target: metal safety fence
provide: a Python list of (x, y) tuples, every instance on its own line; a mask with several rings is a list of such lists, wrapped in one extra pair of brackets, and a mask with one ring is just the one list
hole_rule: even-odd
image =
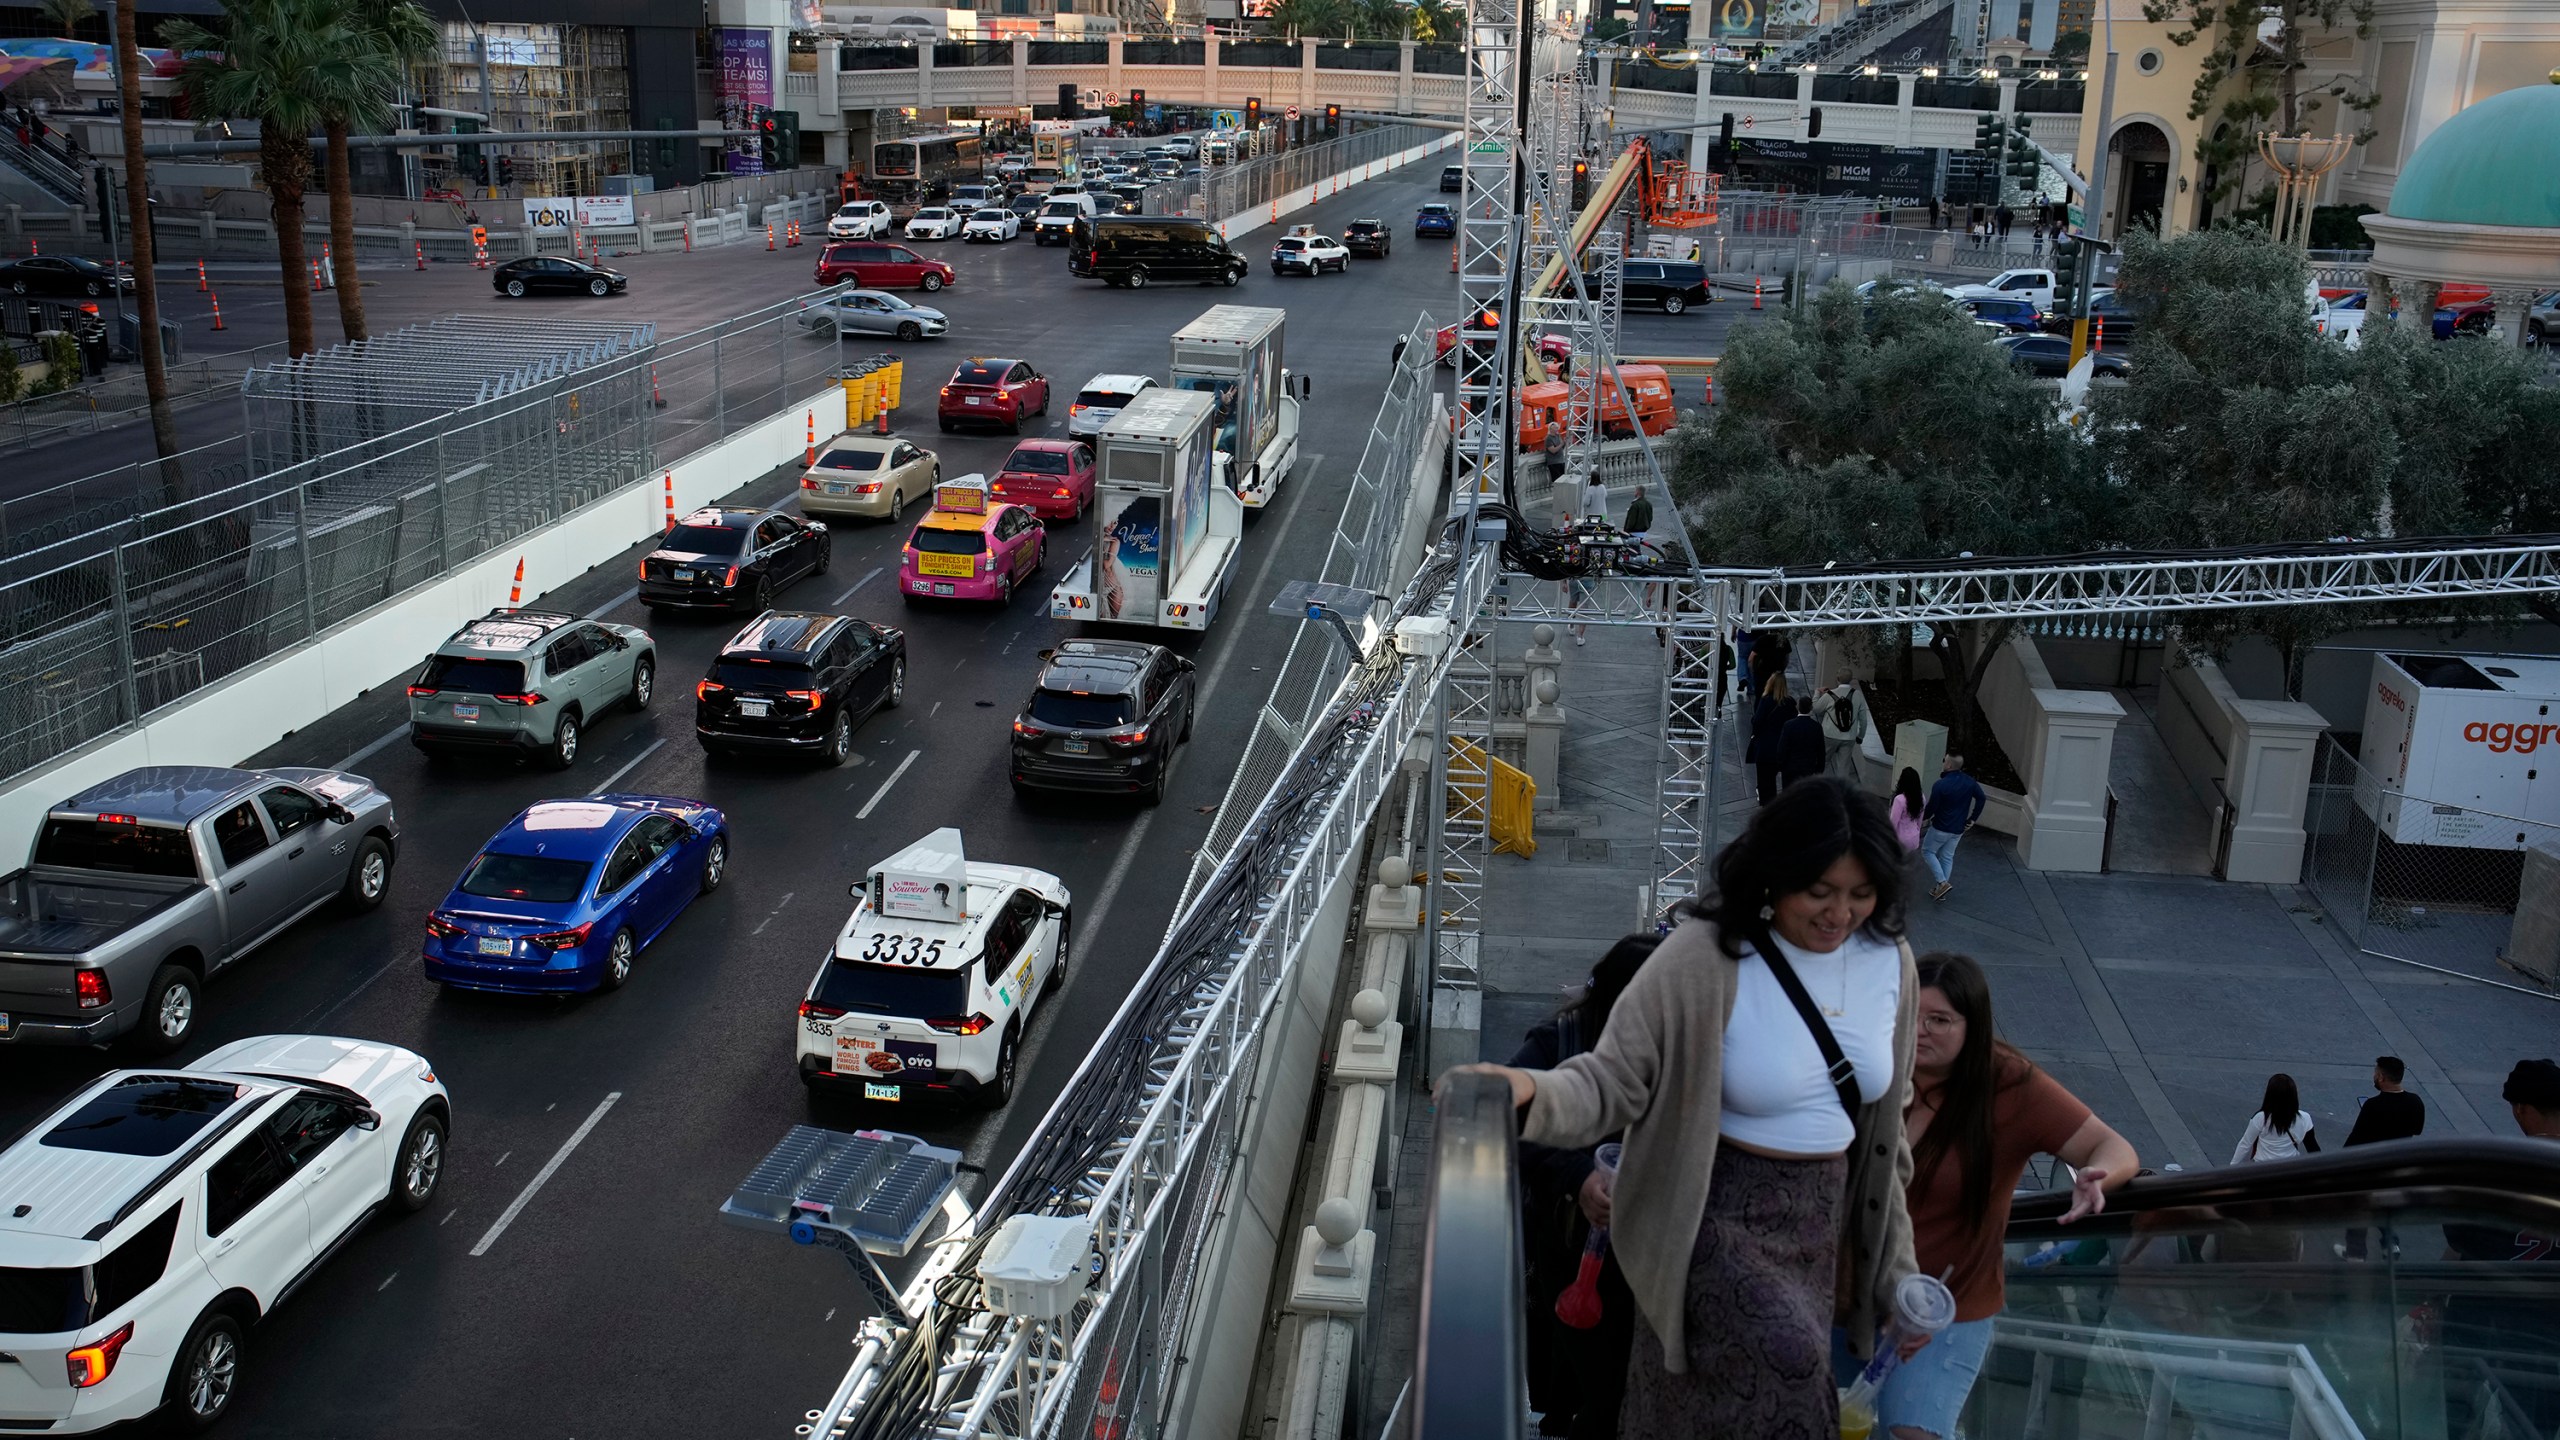
[[(1432, 382), (1435, 328), (1425, 313), (1404, 338), (1316, 579), (1379, 593), (1402, 579), (1389, 574), (1407, 537), (1401, 533), (1410, 507), (1415, 470), (1435, 442), (1446, 442), (1431, 429), (1439, 411)], [(1199, 847), (1184, 893), (1186, 901), (1239, 840), (1259, 798), (1269, 792), (1349, 667), (1349, 658), (1338, 640), (1320, 626), (1297, 626), (1206, 838)]]
[[(284, 434), (333, 432), (350, 443), (293, 462), (264, 464), (249, 478), (0, 560), (0, 779), (31, 769), (434, 579), (604, 496), (655, 480), (663, 466), (775, 415), (848, 367), (846, 342), (803, 321), (810, 297), (797, 297), (579, 369), (557, 369), (521, 386), (422, 420), (390, 408), (381, 415), (411, 422), (375, 433), (312, 413), (319, 403), (271, 399)], [(124, 468), (128, 485), (153, 485), (147, 465)], [(261, 456), (274, 463), (291, 452), (279, 442)]]
[(1201, 208), (1191, 212), (1215, 220), (1245, 215), (1268, 206), (1291, 193), (1374, 162), (1383, 161), (1404, 150), (1449, 136), (1445, 128), (1397, 124), (1356, 131), (1332, 140), (1301, 146), (1274, 155), (1204, 171), (1200, 187)]
[(2473, 980), (2548, 993), (2547, 986), (2503, 961), (2519, 901), (2526, 848), (2560, 838), (2560, 826), (2405, 794), (2368, 769), (2331, 736), (2322, 736), (2316, 753), (2306, 819), (2305, 884), (2346, 939), (2363, 953)]

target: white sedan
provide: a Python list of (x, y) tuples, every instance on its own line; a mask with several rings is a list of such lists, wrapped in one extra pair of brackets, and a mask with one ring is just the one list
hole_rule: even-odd
[(1319, 274), (1328, 269), (1347, 273), (1349, 250), (1337, 240), (1325, 235), (1289, 235), (1278, 241), (1272, 252), (1270, 262), (1272, 273), (1278, 275), (1290, 273)]
[(963, 242), (972, 243), (981, 241), (1000, 242), (1012, 240), (1020, 234), (1021, 217), (1010, 209), (990, 207), (980, 209), (970, 216), (962, 232)]
[(904, 228), (904, 236), (911, 240), (946, 240), (961, 232), (964, 221), (959, 212), (943, 205), (919, 209), (907, 222)]

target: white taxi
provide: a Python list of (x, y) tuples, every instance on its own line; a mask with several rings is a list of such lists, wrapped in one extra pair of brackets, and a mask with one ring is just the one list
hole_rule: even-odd
[(942, 828), (883, 861), (852, 889), (858, 901), (798, 1007), (797, 1067), (810, 1091), (900, 1104), (932, 1096), (965, 1096), (993, 1109), (1008, 1102), (1016, 1081), (1021, 1045), (1034, 1002), (1056, 990), (1068, 966), (1071, 896), (1059, 877), (1026, 867), (967, 861), (958, 829)]

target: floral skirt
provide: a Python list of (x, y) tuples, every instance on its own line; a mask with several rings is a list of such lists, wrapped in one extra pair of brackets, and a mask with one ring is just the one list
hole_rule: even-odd
[(1846, 1158), (1785, 1161), (1722, 1144), (1716, 1152), (1707, 1208), (1695, 1239), (1685, 1289), (1686, 1373), (1668, 1371), (1659, 1334), (1639, 1313), (1619, 1431), (1621, 1440), (1835, 1440), (1839, 1432), (1831, 1358), (1840, 1211), (1846, 1179)]

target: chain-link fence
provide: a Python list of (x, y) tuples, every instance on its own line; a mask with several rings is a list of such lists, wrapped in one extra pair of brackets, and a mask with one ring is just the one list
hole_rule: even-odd
[[(1406, 577), (1388, 574), (1403, 544), (1415, 470), (1432, 444), (1446, 441), (1432, 426), (1439, 412), (1432, 383), (1435, 327), (1426, 313), (1405, 336), (1319, 572), (1311, 578), (1391, 595)], [(1309, 724), (1316, 719), (1348, 668), (1349, 656), (1328, 628), (1308, 623), (1297, 628), (1207, 837), (1197, 851), (1185, 899), (1215, 870), (1252, 816), (1254, 804), (1279, 778)]]
[(1204, 171), (1200, 189), (1201, 208), (1191, 212), (1215, 220), (1248, 214), (1300, 189), (1452, 134), (1445, 128), (1398, 124), (1357, 131), (1333, 140), (1297, 147), (1279, 154)]
[(2306, 822), (2305, 883), (2347, 940), (2365, 953), (2477, 980), (2540, 986), (2502, 961), (2518, 906), (2525, 848), (2560, 837), (2560, 826), (2405, 794), (2365, 767), (2331, 736), (2323, 736), (2316, 754)]
[(0, 777), (18, 774), (353, 617), (615, 491), (654, 480), (662, 466), (779, 413), (848, 366), (846, 343), (801, 323), (806, 299), (793, 299), (667, 341), (630, 346), (582, 370), (558, 366), (510, 390), (395, 429), (365, 435), (360, 415), (407, 418), (397, 407), (271, 393), (270, 462), (320, 434), (353, 441), (243, 481), (0, 561)]

